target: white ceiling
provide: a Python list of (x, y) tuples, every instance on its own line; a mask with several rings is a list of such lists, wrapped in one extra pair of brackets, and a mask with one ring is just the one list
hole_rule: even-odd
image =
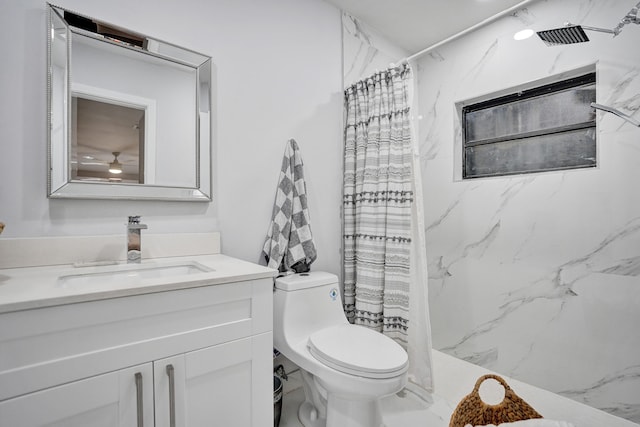
[(514, 6), (526, 3), (522, 0), (326, 0), (377, 30), (390, 41), (412, 54), (443, 40)]

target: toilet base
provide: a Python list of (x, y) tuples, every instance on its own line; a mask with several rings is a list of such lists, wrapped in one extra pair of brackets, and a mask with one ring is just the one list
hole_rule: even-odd
[(298, 419), (304, 427), (386, 427), (383, 423), (378, 401), (346, 401), (338, 397), (333, 398), (329, 396), (329, 404), (327, 408), (327, 418), (320, 418), (318, 412), (311, 402), (306, 401), (301, 404), (298, 410)]
[(340, 396), (329, 394), (327, 404), (327, 420), (326, 427), (384, 427), (381, 414), (379, 399), (369, 400), (352, 400), (346, 399)]
[(301, 423), (304, 427), (326, 427), (326, 418), (320, 418), (318, 413), (316, 409), (311, 402), (305, 401), (300, 406), (298, 409), (298, 418)]
[(301, 369), (305, 399), (298, 409), (298, 418), (304, 427), (384, 427), (381, 414), (379, 399), (348, 398), (330, 393), (317, 382), (313, 375)]

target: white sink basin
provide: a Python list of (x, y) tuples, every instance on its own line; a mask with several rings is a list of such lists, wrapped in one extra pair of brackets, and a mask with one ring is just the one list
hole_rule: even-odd
[(176, 277), (210, 272), (215, 270), (196, 262), (186, 262), (178, 264), (158, 264), (154, 263), (144, 264), (126, 264), (103, 267), (92, 267), (91, 271), (75, 274), (71, 274), (63, 275), (58, 277), (58, 284), (64, 286), (79, 286), (115, 284), (122, 285), (136, 284), (148, 280)]

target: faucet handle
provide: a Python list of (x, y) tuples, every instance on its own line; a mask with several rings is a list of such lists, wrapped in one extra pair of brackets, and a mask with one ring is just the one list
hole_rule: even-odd
[(138, 215), (136, 216), (128, 216), (128, 223), (131, 224), (139, 224), (140, 222), (140, 216)]

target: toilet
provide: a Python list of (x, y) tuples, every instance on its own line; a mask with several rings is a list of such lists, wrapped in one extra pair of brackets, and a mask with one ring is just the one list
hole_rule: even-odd
[(300, 367), (305, 398), (298, 411), (298, 416), (304, 427), (383, 427), (380, 409), (380, 398), (399, 392), (407, 383), (408, 356), (404, 349), (390, 338), (365, 327), (350, 324), (346, 319), (343, 309), (337, 276), (326, 272), (310, 272), (290, 275), (276, 279), (274, 294), (274, 347), (290, 360)]

